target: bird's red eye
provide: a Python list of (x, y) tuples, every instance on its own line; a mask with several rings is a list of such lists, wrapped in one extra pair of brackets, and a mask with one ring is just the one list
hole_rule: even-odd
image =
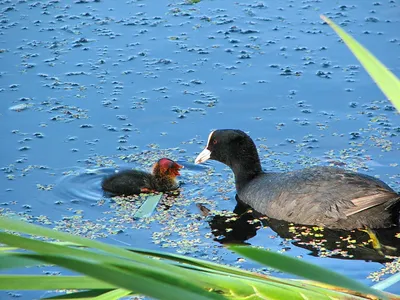
[(215, 139), (214, 138), (213, 143), (214, 145), (218, 143), (219, 142)]

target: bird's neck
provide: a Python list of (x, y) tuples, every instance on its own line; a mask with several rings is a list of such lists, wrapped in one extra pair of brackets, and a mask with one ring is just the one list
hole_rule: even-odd
[(158, 184), (165, 185), (165, 184), (170, 185), (174, 185), (176, 182), (176, 177), (170, 174), (166, 175), (155, 174), (154, 177)]
[(234, 174), (235, 178), (236, 189), (238, 190), (252, 180), (257, 176), (263, 172), (262, 170), (260, 161), (257, 154), (257, 156), (253, 156), (241, 157), (241, 159), (234, 162), (230, 165)]

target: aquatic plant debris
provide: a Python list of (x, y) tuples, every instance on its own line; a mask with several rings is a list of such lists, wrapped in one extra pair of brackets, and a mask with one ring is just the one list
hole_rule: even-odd
[(150, 195), (146, 197), (145, 201), (139, 209), (135, 212), (134, 217), (135, 218), (139, 218), (150, 217), (154, 211), (160, 200), (162, 196), (162, 194), (158, 194), (154, 195)]
[[(379, 177), (400, 192), (399, 138), (400, 120), (395, 108), (380, 92), (337, 36), (318, 16), (322, 12), (353, 35), (398, 76), (398, 55), (400, 44), (398, 33), (398, 2), (366, 2), (362, 5), (329, 2), (245, 1), (228, 2), (210, 1), (181, 1), (160, 3), (151, 1), (79, 1), (68, 3), (57, 1), (0, 1), (0, 62), (0, 94), (4, 106), (1, 115), (4, 124), (0, 184), (0, 213), (75, 234), (116, 244), (176, 252), (278, 276), (287, 276), (269, 268), (259, 266), (225, 249), (225, 242), (246, 243), (316, 263), (331, 269), (340, 268), (344, 274), (370, 285), (400, 270), (397, 257), (388, 254), (372, 256), (383, 260), (380, 264), (354, 260), (372, 244), (355, 233), (339, 235), (333, 245), (329, 244), (330, 234), (324, 230), (292, 225), (281, 232), (266, 220), (233, 213), (235, 206), (235, 183), (230, 170), (212, 161), (201, 167), (193, 165), (193, 160), (206, 143), (209, 132), (217, 128), (239, 128), (249, 132), (256, 142), (264, 169), (277, 172), (317, 165), (337, 166)], [(117, 170), (133, 168), (149, 170), (158, 157), (169, 157), (186, 166), (182, 172), (180, 194), (175, 196), (163, 195), (151, 217), (135, 219), (134, 215), (145, 200), (139, 197), (107, 197), (100, 189), (101, 178)], [(36, 271), (51, 275), (61, 269), (45, 267)], [(42, 297), (23, 292), (18, 294), (21, 300)], [(9, 294), (0, 294), (0, 298), (10, 298)]]

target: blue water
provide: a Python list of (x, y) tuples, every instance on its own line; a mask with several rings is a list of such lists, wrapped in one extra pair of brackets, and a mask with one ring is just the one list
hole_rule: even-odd
[[(224, 249), (214, 238), (207, 219), (200, 217), (196, 203), (201, 203), (210, 209), (232, 211), (236, 204), (231, 171), (215, 161), (199, 166), (193, 165), (194, 158), (204, 146), (210, 131), (217, 128), (239, 128), (248, 132), (257, 142), (265, 169), (280, 171), (295, 169), (314, 164), (340, 164), (351, 169), (378, 176), (399, 191), (400, 118), (393, 108), (347, 48), (318, 16), (325, 13), (360, 41), (399, 77), (400, 71), (399, 5), (394, 1), (354, 1), (349, 4), (325, 1), (255, 1), (225, 2), (204, 0), (194, 6), (176, 1), (90, 1), (63, 2), (59, 1), (0, 1), (0, 108), (2, 121), (0, 163), (4, 175), (0, 177), (1, 214), (18, 214), (36, 223), (119, 244), (177, 252), (249, 268), (260, 268), (255, 263), (237, 263), (237, 256)], [(131, 215), (136, 206), (121, 205), (104, 196), (100, 188), (101, 178), (117, 169), (134, 167), (146, 169), (161, 156), (169, 156), (186, 165), (181, 177), (183, 193), (168, 211), (159, 210), (149, 226), (133, 221)], [(318, 257), (280, 237), (267, 225), (248, 237), (247, 243), (286, 253), (340, 272), (369, 285), (374, 284), (367, 276), (382, 269), (382, 263)], [(44, 293), (17, 292), (21, 299), (31, 299)], [(399, 284), (387, 290), (400, 293)], [(12, 298), (12, 294), (2, 293), (1, 299)], [(194, 231), (191, 236), (183, 235), (188, 228)], [(12, 107), (23, 104), (19, 112)], [(158, 234), (171, 231), (171, 236)]]

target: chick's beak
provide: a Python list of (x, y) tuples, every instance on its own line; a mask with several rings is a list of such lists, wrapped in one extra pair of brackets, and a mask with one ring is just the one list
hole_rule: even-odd
[(208, 160), (209, 158), (210, 160), (211, 151), (206, 148), (197, 156), (197, 158), (195, 160), (195, 164), (199, 164), (204, 162)]
[(173, 166), (174, 171), (176, 176), (180, 176), (180, 172), (178, 171), (183, 168), (184, 168), (184, 166), (179, 164), (175, 162)]

